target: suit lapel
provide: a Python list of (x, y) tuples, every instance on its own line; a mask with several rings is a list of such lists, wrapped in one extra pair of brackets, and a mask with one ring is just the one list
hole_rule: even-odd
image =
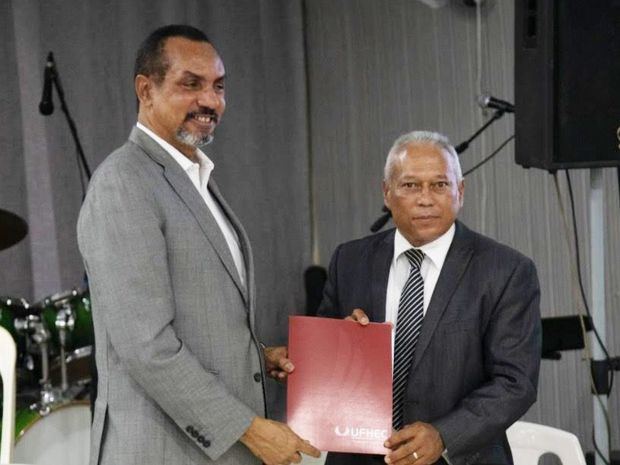
[(370, 289), (371, 297), (370, 320), (377, 322), (385, 322), (385, 317), (386, 295), (391, 262), (393, 258), (394, 248), (394, 230), (387, 234), (380, 240), (372, 254), (371, 259)]
[(442, 268), (423, 322), (415, 352), (412, 370), (416, 368), (430, 342), (438, 324), (453, 294), (459, 285), (463, 275), (473, 255), (472, 236), (468, 229), (461, 223), (457, 221), (455, 235)]
[[(164, 176), (172, 187), (188, 208), (195, 218), (220, 259), (223, 265), (239, 290), (248, 305), (248, 298), (247, 291), (241, 282), (229, 248), (223, 235), (216, 221), (204, 200), (180, 165), (158, 144), (151, 138), (138, 128), (134, 128), (131, 133), (129, 139), (141, 147), (147, 155), (164, 168)], [(216, 198), (223, 206), (223, 200), (220, 196)], [(223, 207), (230, 219), (230, 210)]]

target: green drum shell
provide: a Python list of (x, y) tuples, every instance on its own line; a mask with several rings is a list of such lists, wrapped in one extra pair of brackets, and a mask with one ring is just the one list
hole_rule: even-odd
[[(83, 292), (69, 298), (67, 303), (74, 313), (74, 327), (72, 331), (68, 331), (65, 346), (67, 352), (82, 347), (90, 346), (94, 344), (94, 333), (89, 292)], [(41, 312), (43, 321), (51, 334), (53, 347), (60, 348), (59, 333), (55, 323), (57, 314), (60, 309), (53, 302), (46, 305)]]
[(14, 325), (14, 319), (13, 312), (11, 312), (9, 306), (6, 305), (5, 302), (0, 301), (0, 326), (7, 330), (15, 340), (16, 337), (16, 333)]
[[(15, 415), (15, 428), (14, 433), (15, 439), (19, 438), (23, 431), (27, 430), (27, 427), (40, 417), (39, 413), (28, 408), (18, 409)], [(2, 432), (2, 426), (0, 423), (0, 435)], [(1, 408), (1, 402), (0, 405)]]
[(26, 431), (29, 426), (40, 419), (41, 415), (37, 412), (28, 408), (16, 411), (15, 420), (15, 439), (18, 439)]
[(18, 307), (21, 309), (28, 308), (28, 304), (23, 299), (10, 297), (0, 296), (0, 325), (9, 332), (16, 342), (17, 340), (24, 337), (18, 334), (15, 328), (14, 322), (15, 316), (14, 307)]

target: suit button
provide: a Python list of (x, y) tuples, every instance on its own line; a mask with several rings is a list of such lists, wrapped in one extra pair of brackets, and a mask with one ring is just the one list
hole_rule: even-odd
[(202, 443), (205, 448), (206, 448), (210, 447), (211, 443), (209, 440), (204, 440)]
[(195, 438), (199, 437), (199, 435), (198, 431), (192, 428), (192, 431), (190, 433), (193, 438)]
[(262, 381), (262, 377), (261, 373), (256, 372), (253, 376), (254, 379), (257, 383)]
[(195, 430), (194, 429), (191, 425), (186, 427), (186, 432), (190, 434), (193, 433), (191, 432)]

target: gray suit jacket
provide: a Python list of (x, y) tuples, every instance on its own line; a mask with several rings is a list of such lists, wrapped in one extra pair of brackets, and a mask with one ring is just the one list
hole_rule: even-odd
[[(432, 296), (420, 333), (409, 378), (404, 407), (405, 424), (417, 421), (429, 422), (439, 430), (453, 465), (476, 464), (511, 464), (512, 460), (505, 433), (506, 428), (524, 414), (536, 398), (541, 349), (538, 281), (535, 267), (531, 260), (512, 249), (474, 232), (457, 222), (455, 235)], [(323, 301), (318, 311), (321, 316), (346, 317), (357, 307), (365, 309), (371, 321), (385, 321), (386, 288), (393, 254), (394, 229), (342, 245), (335, 251), (331, 263)], [(332, 464), (355, 464), (376, 463), (370, 456), (334, 455), (327, 460)]]
[(93, 177), (78, 222), (78, 240), (90, 281), (99, 383), (91, 436), (91, 465), (102, 464), (255, 464), (259, 462), (238, 440), (255, 415), (264, 415), (263, 358), (254, 333), (255, 296), (252, 255), (246, 233), (211, 181), (208, 186), (237, 232), (246, 262), (247, 288), (242, 285), (226, 242), (216, 222), (186, 173), (159, 145), (139, 129), (134, 128), (127, 143), (110, 155), (100, 166)]

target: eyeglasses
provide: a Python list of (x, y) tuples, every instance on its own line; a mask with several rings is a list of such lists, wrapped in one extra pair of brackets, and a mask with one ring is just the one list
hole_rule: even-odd
[(452, 187), (452, 183), (449, 181), (445, 181), (440, 181), (426, 182), (408, 181), (397, 183), (396, 189), (403, 194), (418, 194), (423, 193), (425, 189), (434, 194), (444, 194), (450, 191)]

